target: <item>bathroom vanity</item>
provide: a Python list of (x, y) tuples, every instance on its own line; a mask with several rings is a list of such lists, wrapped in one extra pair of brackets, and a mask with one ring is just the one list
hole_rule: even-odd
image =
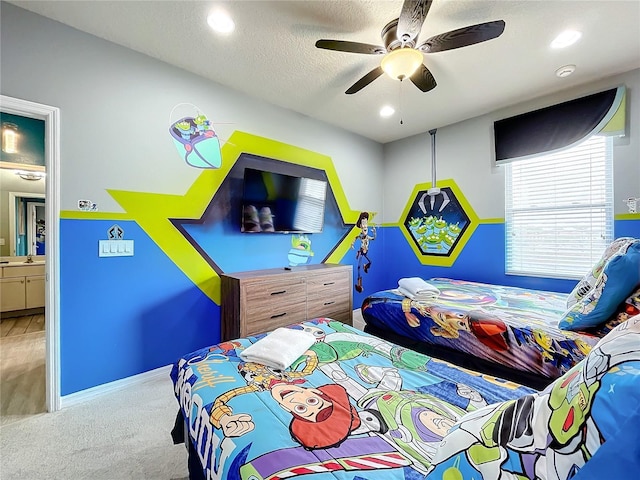
[(15, 261), (8, 261), (8, 263), (0, 263), (0, 312), (16, 311), (35, 308), (41, 308), (45, 306), (45, 264), (44, 260), (36, 260), (31, 263), (26, 263), (25, 260), (20, 259)]

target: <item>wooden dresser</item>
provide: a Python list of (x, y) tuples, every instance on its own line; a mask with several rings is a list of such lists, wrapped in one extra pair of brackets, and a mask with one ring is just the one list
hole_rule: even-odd
[(283, 268), (248, 271), (221, 275), (221, 337), (222, 341), (249, 336), (273, 330), (278, 327), (318, 317), (328, 317), (352, 325), (352, 265), (319, 264), (293, 267), (289, 270)]

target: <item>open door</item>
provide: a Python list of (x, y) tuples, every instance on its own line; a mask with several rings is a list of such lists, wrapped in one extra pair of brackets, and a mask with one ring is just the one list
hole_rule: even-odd
[[(47, 231), (45, 276), (46, 294), (46, 322), (46, 405), (48, 411), (55, 411), (61, 408), (60, 383), (59, 299), (59, 265), (60, 259), (59, 244), (60, 200), (60, 182), (59, 178), (60, 164), (60, 112), (59, 108), (12, 97), (0, 95), (0, 110), (4, 113), (42, 120), (45, 122), (45, 162), (46, 178), (45, 195), (47, 207), (45, 224)], [(38, 228), (34, 232), (37, 249)], [(37, 223), (39, 215), (37, 208), (34, 214)]]

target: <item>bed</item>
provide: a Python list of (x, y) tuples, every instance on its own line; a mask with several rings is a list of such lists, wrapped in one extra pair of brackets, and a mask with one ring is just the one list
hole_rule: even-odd
[(433, 278), (425, 281), (439, 292), (435, 297), (423, 300), (410, 300), (396, 289), (377, 292), (364, 299), (361, 310), (366, 325), (365, 331), (437, 357), (446, 359), (469, 368), (501, 376), (540, 389), (570, 369), (583, 358), (604, 334), (604, 330), (592, 329), (588, 332), (577, 332), (559, 329), (558, 324), (567, 309), (567, 294), (533, 290), (443, 278)]
[(457, 366), (401, 347), (330, 319), (318, 319), (288, 327), (312, 332), (318, 340), (286, 370), (274, 370), (239, 360), (242, 350), (260, 341), (263, 337), (251, 337), (218, 344), (183, 356), (175, 363), (171, 375), (180, 410), (174, 431), (182, 431), (189, 449), (190, 479), (276, 480), (301, 476), (310, 480), (496, 480), (506, 478), (556, 480), (603, 478), (603, 470), (639, 471), (637, 423), (640, 418), (640, 315), (615, 328), (579, 363), (541, 392)]
[(285, 372), (241, 361), (239, 353), (262, 337), (245, 338), (219, 344), (185, 355), (174, 365), (171, 375), (180, 409), (173, 437), (179, 439), (184, 422), (184, 437), (190, 449), (190, 479), (210, 478), (254, 480), (291, 478), (299, 475), (314, 479), (416, 479), (424, 477), (437, 446), (448, 429), (466, 413), (486, 405), (531, 394), (534, 390), (500, 379), (475, 373), (388, 342), (331, 319), (317, 319), (289, 327), (310, 330), (319, 340)]

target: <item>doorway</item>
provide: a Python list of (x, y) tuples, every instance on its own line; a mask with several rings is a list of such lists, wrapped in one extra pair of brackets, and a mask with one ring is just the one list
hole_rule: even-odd
[[(45, 193), (33, 192), (19, 192), (9, 191), (7, 204), (8, 212), (8, 226), (9, 244), (8, 255), (12, 257), (21, 257), (29, 255), (33, 257), (40, 256), (45, 256), (46, 246), (46, 210)], [(5, 179), (1, 188), (4, 198), (9, 183)], [(7, 178), (6, 171), (2, 171), (2, 177)], [(40, 191), (44, 192), (46, 188), (42, 186)]]
[[(46, 411), (50, 412), (60, 410), (60, 396), (59, 309), (59, 224), (60, 218), (59, 191), (60, 152), (59, 148), (60, 112), (58, 108), (11, 97), (0, 95), (0, 110), (5, 113), (44, 121), (45, 164), (46, 178), (45, 193), (46, 205), (43, 216), (41, 207), (28, 204), (37, 202), (26, 202), (25, 206), (28, 210), (26, 224), (30, 225), (33, 218), (35, 224), (31, 233), (26, 233), (26, 239), (34, 255), (38, 253), (38, 240), (46, 239), (41, 247), (45, 252), (46, 256), (44, 276), (45, 332), (45, 401)], [(4, 168), (10, 167), (3, 162), (0, 166)]]

